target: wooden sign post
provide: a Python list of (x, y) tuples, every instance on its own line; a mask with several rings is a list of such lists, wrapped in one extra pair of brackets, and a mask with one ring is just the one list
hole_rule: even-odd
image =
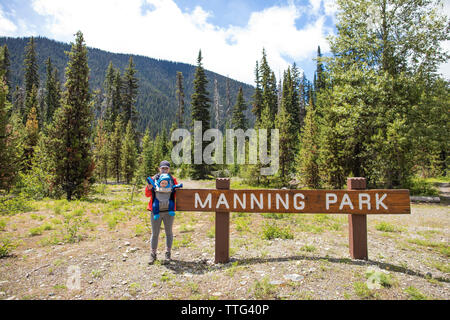
[(409, 190), (376, 189), (372, 190), (366, 190), (366, 178), (348, 178), (348, 190), (289, 190), (285, 189), (239, 190), (230, 190), (230, 178), (218, 178), (216, 182), (216, 189), (177, 189), (176, 204), (177, 211), (199, 211), (216, 212), (215, 231), (216, 237), (215, 250), (215, 263), (224, 263), (229, 261), (229, 228), (230, 212), (281, 213), (298, 213), (333, 214), (348, 214), (349, 220), (349, 247), (351, 257), (355, 259), (368, 259), (367, 240), (367, 214), (410, 214), (410, 201)]
[[(358, 215), (354, 214), (348, 214), (349, 226), (349, 247), (350, 255), (353, 259), (368, 260), (367, 232), (367, 215), (363, 214)], [(347, 178), (347, 186), (348, 190), (362, 190), (366, 189), (366, 178)]]
[[(224, 211), (216, 211), (215, 228), (215, 263), (225, 263), (229, 261), (229, 228), (230, 212)], [(230, 178), (217, 178), (216, 181), (216, 189), (221, 190), (229, 190), (230, 186)]]

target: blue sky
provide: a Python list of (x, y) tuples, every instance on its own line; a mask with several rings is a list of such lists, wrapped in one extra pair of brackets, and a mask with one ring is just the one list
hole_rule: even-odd
[(261, 52), (265, 47), (269, 63), (278, 79), (285, 69), (294, 62), (302, 69), (310, 80), (313, 78), (317, 46), (320, 45), (322, 53), (327, 54), (329, 49), (326, 37), (336, 32), (335, 26), (336, 5), (334, 0), (231, 0), (225, 1), (211, 0), (22, 0), (0, 0), (0, 36), (10, 36), (17, 37), (38, 35), (65, 42), (73, 42), (75, 31), (82, 30), (88, 46), (119, 53), (138, 54), (155, 58), (195, 64), (198, 50), (202, 50), (204, 66), (210, 70), (253, 85), (255, 62), (261, 59)]

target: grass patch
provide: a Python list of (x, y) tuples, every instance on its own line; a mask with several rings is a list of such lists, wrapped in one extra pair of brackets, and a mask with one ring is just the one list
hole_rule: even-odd
[(257, 280), (252, 286), (251, 289), (256, 299), (263, 300), (267, 300), (276, 298), (277, 296), (276, 286), (269, 283), (269, 277), (265, 277), (260, 281)]
[(236, 226), (236, 230), (242, 232), (248, 232), (250, 231), (250, 227), (251, 222), (250, 218), (246, 217), (237, 217), (234, 221), (234, 222)]
[(377, 294), (368, 288), (367, 284), (364, 282), (356, 282), (353, 284), (353, 288), (355, 293), (359, 298), (364, 299), (369, 299), (376, 298), (377, 296)]
[(173, 248), (185, 247), (189, 247), (190, 246), (192, 241), (192, 236), (189, 234), (183, 235), (183, 238), (180, 240), (174, 239), (173, 242)]
[(311, 245), (305, 245), (301, 247), (300, 250), (306, 252), (314, 252), (318, 249), (315, 246)]
[(376, 230), (384, 232), (401, 232), (402, 230), (403, 229), (392, 224), (385, 222), (379, 222), (375, 227)]
[(134, 230), (134, 234), (136, 237), (140, 237), (141, 236), (147, 232), (147, 230), (146, 226), (145, 226), (141, 224), (137, 224), (136, 226), (135, 224)]
[(43, 237), (39, 242), (39, 243), (41, 246), (45, 246), (56, 245), (62, 242), (61, 238), (57, 235), (59, 234), (53, 234), (49, 237)]
[(41, 215), (33, 214), (30, 215), (30, 216), (33, 220), (37, 220), (41, 221), (45, 219), (45, 217)]
[(181, 224), (180, 228), (180, 232), (183, 233), (192, 232), (194, 231), (194, 227), (190, 225), (184, 223), (182, 224)]
[(6, 220), (2, 219), (0, 219), (0, 231), (4, 231), (6, 228)]
[(290, 214), (280, 213), (262, 213), (261, 216), (265, 218), (274, 219), (282, 219), (290, 216), (288, 215)]
[(440, 271), (446, 273), (450, 273), (450, 264), (446, 263), (443, 263), (439, 261), (435, 261), (430, 263), (431, 266)]
[(96, 269), (91, 271), (91, 275), (93, 278), (97, 278), (97, 279), (102, 277), (103, 275), (101, 270), (98, 270)]
[(409, 296), (410, 300), (430, 300), (430, 297), (426, 295), (421, 292), (416, 288), (412, 286), (410, 286), (403, 291)]
[(160, 278), (161, 282), (167, 282), (171, 281), (174, 277), (170, 273), (164, 272), (163, 273)]
[(294, 238), (293, 234), (289, 228), (288, 227), (284, 228), (282, 228), (276, 225), (277, 224), (272, 224), (266, 223), (264, 227), (263, 226), (262, 234), (261, 236), (263, 240), (271, 240), (276, 238), (283, 239), (292, 239)]
[(30, 228), (28, 234), (31, 236), (35, 236), (42, 235), (43, 231), (43, 230), (40, 225), (39, 227)]
[(31, 211), (34, 209), (30, 204), (30, 200), (24, 196), (22, 195), (18, 195), (20, 196), (10, 196), (6, 197), (0, 196), (0, 215), (13, 215), (18, 213)]
[(6, 237), (0, 239), (0, 258), (6, 257), (7, 256), (11, 254), (11, 251), (17, 247), (17, 244), (13, 242), (10, 238)]
[(414, 244), (421, 246), (428, 247), (433, 249), (437, 249), (441, 254), (447, 257), (449, 257), (450, 256), (450, 252), (449, 247), (447, 244), (429, 241), (430, 240), (412, 239), (408, 239), (408, 242)]
[(212, 239), (215, 238), (215, 226), (212, 226), (207, 232), (207, 237)]

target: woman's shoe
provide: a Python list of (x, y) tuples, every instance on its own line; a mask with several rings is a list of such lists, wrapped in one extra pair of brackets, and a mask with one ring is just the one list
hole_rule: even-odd
[(171, 252), (166, 251), (165, 254), (165, 261), (163, 262), (168, 263), (171, 261)]
[(148, 263), (149, 265), (153, 265), (154, 263), (157, 259), (156, 253), (151, 253), (149, 262)]

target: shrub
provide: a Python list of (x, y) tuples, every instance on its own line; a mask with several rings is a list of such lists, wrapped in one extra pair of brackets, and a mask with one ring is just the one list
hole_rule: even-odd
[(30, 206), (29, 202), (29, 198), (28, 200), (25, 195), (21, 194), (20, 195), (14, 196), (4, 197), (0, 197), (0, 215), (12, 215), (17, 213), (30, 211), (34, 209)]
[(106, 194), (106, 189), (107, 185), (105, 184), (99, 184), (97, 185), (96, 185), (94, 189), (94, 193), (104, 195)]
[(262, 239), (269, 240), (276, 239), (274, 238), (287, 239), (293, 239), (294, 237), (292, 233), (289, 228), (281, 228), (274, 224), (270, 224), (266, 223), (263, 229), (262, 234)]
[(74, 217), (76, 216), (70, 214), (66, 214), (65, 216), (64, 214), (64, 240), (70, 243), (79, 242), (82, 238), (81, 234), (79, 236), (79, 231), (82, 225), (82, 222), (80, 217)]
[(7, 238), (3, 238), (1, 239), (0, 240), (0, 258), (2, 258), (8, 256), (15, 247), (17, 247), (17, 244), (13, 243), (11, 239)]
[(427, 181), (424, 179), (417, 178), (413, 178), (403, 186), (405, 188), (410, 190), (410, 194), (414, 196), (414, 195), (421, 196), (439, 196), (439, 191), (438, 189), (434, 187), (432, 183)]
[(36, 227), (34, 228), (30, 228), (29, 233), (29, 235), (33, 236), (42, 235), (43, 229), (40, 227)]

